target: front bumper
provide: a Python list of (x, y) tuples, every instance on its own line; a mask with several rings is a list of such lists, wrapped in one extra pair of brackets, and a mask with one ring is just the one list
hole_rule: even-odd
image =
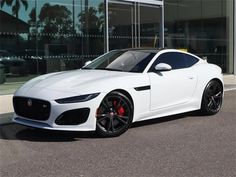
[[(105, 95), (105, 93), (100, 93), (100, 95), (93, 99), (85, 102), (74, 103), (66, 104), (60, 104), (55, 101), (49, 101), (51, 106), (50, 116), (47, 120), (43, 121), (39, 119), (38, 120), (32, 119), (25, 117), (20, 116), (15, 113), (13, 117), (13, 122), (23, 125), (31, 127), (52, 130), (73, 131), (95, 131), (96, 129), (96, 111)], [(80, 109), (89, 109), (89, 113), (87, 116), (86, 121), (80, 124), (76, 125), (58, 125), (58, 121), (56, 124), (56, 121), (60, 116), (69, 111), (73, 110), (77, 110)], [(80, 116), (82, 115), (78, 115), (78, 119)]]

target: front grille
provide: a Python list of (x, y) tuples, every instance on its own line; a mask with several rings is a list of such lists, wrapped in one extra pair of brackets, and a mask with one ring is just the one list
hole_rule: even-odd
[(14, 97), (13, 100), (14, 109), (16, 114), (25, 118), (36, 120), (44, 121), (48, 119), (50, 115), (50, 113), (51, 107), (49, 102), (37, 99), (32, 98), (20, 97)]

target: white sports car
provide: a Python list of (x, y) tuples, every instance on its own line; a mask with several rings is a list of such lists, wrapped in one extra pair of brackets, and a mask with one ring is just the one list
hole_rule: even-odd
[(133, 121), (134, 122), (166, 116), (200, 109), (202, 113), (209, 115), (217, 113), (221, 108), (223, 97), (223, 85), (221, 68), (215, 65), (208, 63), (195, 55), (177, 50), (169, 49), (163, 49), (159, 50), (151, 49), (123, 49), (111, 51), (99, 57), (81, 69), (77, 70), (53, 73), (40, 76), (31, 80), (18, 89), (14, 95), (13, 100), (15, 113), (13, 121), (17, 123), (32, 127), (56, 130), (81, 131), (95, 131), (102, 136), (117, 136), (125, 132)]

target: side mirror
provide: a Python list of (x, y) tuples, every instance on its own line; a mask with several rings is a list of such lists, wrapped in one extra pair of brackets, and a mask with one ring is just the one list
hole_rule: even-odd
[(164, 63), (160, 63), (155, 66), (155, 70), (160, 72), (161, 71), (171, 71), (172, 69), (172, 67), (168, 64)]

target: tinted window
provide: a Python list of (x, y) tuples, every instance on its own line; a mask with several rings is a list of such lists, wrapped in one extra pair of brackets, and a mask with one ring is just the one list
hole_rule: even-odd
[(181, 53), (173, 52), (168, 52), (170, 53), (165, 53), (160, 55), (156, 60), (152, 66), (150, 70), (153, 71), (154, 71), (155, 66), (160, 63), (164, 63), (169, 64), (172, 68), (173, 69), (179, 69), (186, 68), (186, 65), (185, 58)]
[(199, 61), (199, 59), (197, 59), (197, 58), (187, 54), (182, 54), (185, 56), (186, 62), (187, 67), (190, 67)]
[(143, 72), (146, 67), (152, 59), (156, 54), (156, 53), (140, 52), (135, 52), (134, 55), (136, 59), (136, 61), (137, 61), (135, 66), (131, 69), (131, 72)]

